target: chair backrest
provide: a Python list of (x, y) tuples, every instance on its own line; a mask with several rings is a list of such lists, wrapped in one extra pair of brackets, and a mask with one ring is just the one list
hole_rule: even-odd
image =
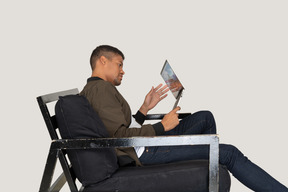
[[(56, 141), (60, 139), (70, 139), (99, 138), (108, 137), (108, 133), (104, 125), (88, 101), (84, 96), (80, 96), (78, 89), (73, 89), (71, 90), (63, 91), (36, 97), (52, 141)], [(114, 148), (104, 148), (106, 149), (77, 150), (57, 149), (57, 156), (60, 161), (65, 176), (63, 184), (63, 179), (60, 179), (63, 185), (57, 188), (61, 188), (65, 183), (65, 177), (71, 191), (78, 191), (75, 182), (76, 177), (81, 182), (83, 186), (99, 182), (111, 176), (118, 168), (118, 161), (115, 150)], [(49, 111), (50, 107), (46, 105), (51, 102), (55, 102), (55, 115), (51, 115)], [(48, 169), (54, 168), (53, 162), (47, 159), (47, 164), (53, 164)], [(44, 183), (45, 188), (49, 188), (51, 187)], [(43, 184), (45, 180), (43, 179)]]
[(51, 116), (48, 109), (47, 104), (58, 100), (60, 96), (73, 95), (79, 94), (79, 92), (77, 88), (74, 89), (72, 89), (64, 91), (53, 93), (37, 97), (37, 100), (42, 114), (47, 127), (49, 133), (51, 138), (51, 140), (58, 139), (60, 138), (56, 130), (58, 128), (55, 114)]
[[(48, 156), (46, 164), (41, 183), (40, 187), (39, 192), (56, 191), (60, 191), (64, 184), (67, 182), (71, 191), (72, 192), (78, 192), (78, 190), (75, 181), (75, 176), (71, 167), (68, 163), (66, 156), (66, 151), (58, 151), (56, 157), (54, 153), (50, 149)], [(64, 91), (49, 94), (37, 97), (37, 100), (43, 117), (47, 127), (49, 133), (52, 140), (56, 140), (60, 138), (60, 136), (56, 131), (58, 127), (55, 114), (51, 116), (48, 108), (47, 104), (59, 100), (59, 97), (69, 95), (75, 95), (80, 93), (77, 88)], [(51, 186), (53, 176), (57, 158), (57, 156), (60, 161), (61, 165), (63, 169), (63, 172)], [(79, 190), (81, 191), (84, 189), (82, 188)]]
[[(62, 136), (62, 140), (70, 139), (85, 139), (108, 138), (109, 136), (107, 129), (98, 115), (89, 102), (84, 96), (78, 95), (68, 95), (70, 96), (60, 97), (55, 106), (55, 112), (56, 118), (59, 128), (60, 135)], [(66, 149), (71, 164), (72, 164), (75, 175), (80, 182), (85, 186), (97, 183), (111, 177), (111, 176), (118, 168), (118, 160), (115, 149), (108, 147), (110, 148), (92, 149)]]

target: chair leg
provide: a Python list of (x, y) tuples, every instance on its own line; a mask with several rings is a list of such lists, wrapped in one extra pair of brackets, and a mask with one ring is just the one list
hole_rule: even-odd
[(65, 173), (62, 173), (53, 184), (50, 188), (49, 191), (50, 192), (59, 192), (62, 188), (66, 182), (66, 178), (64, 174)]
[(81, 186), (80, 190), (79, 191), (79, 192), (83, 192), (84, 188), (84, 186)]
[(43, 175), (40, 187), (39, 192), (46, 192), (50, 191), (49, 189), (52, 181), (55, 168), (57, 159), (57, 151), (55, 150), (51, 150), (51, 147), (47, 158), (46, 164)]
[(63, 171), (70, 189), (71, 191), (72, 192), (78, 192), (78, 191), (77, 187), (75, 183), (75, 178), (74, 180), (72, 174), (71, 176), (70, 168), (63, 152), (64, 151), (59, 150), (58, 153), (58, 157), (62, 166)]

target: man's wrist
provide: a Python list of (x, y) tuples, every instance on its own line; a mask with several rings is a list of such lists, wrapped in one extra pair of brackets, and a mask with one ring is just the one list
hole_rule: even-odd
[(146, 118), (146, 116), (139, 111), (136, 111), (138, 112), (134, 115), (132, 116), (135, 118), (136, 122), (140, 124), (140, 125), (144, 125), (143, 124)]
[(142, 114), (146, 116), (149, 110), (143, 105), (142, 105), (139, 110)]
[(163, 135), (165, 133), (165, 129), (162, 123), (160, 122), (157, 123), (153, 125), (152, 125), (154, 129), (156, 136)]

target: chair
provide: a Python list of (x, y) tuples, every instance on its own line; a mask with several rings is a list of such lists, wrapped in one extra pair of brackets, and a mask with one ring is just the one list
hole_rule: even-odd
[[(71, 192), (108, 191), (119, 191), (116, 189), (109, 189), (108, 184), (110, 185), (109, 181), (115, 182), (115, 177), (120, 187), (122, 183), (118, 178), (122, 178), (124, 186), (124, 180), (127, 175), (131, 178), (135, 177), (143, 173), (152, 175), (154, 169), (159, 173), (169, 170), (174, 171), (175, 175), (180, 174), (180, 177), (184, 174), (183, 182), (187, 180), (186, 169), (190, 168), (196, 170), (196, 174), (200, 173), (199, 177), (195, 178), (188, 178), (188, 182), (200, 183), (205, 183), (206, 187), (210, 191), (219, 192), (219, 174), (220, 176), (220, 191), (229, 191), (231, 182), (230, 180), (230, 176), (225, 166), (219, 165), (219, 140), (218, 135), (206, 135), (168, 136), (146, 137), (114, 138), (96, 138), (74, 139), (62, 139), (57, 132), (57, 120), (55, 115), (50, 115), (47, 104), (54, 101), (58, 101), (59, 98), (69, 95), (76, 95), (79, 93), (78, 89), (72, 89), (70, 90), (53, 93), (37, 97), (37, 100), (52, 141), (50, 147), (40, 187), (39, 192), (46, 192), (50, 191), (59, 192), (67, 181)], [(156, 146), (160, 146), (162, 145), (210, 145), (209, 161), (203, 160), (192, 161), (169, 164), (155, 165), (139, 167), (119, 167), (117, 171), (109, 178), (105, 178), (100, 187), (97, 183), (95, 185), (83, 186), (82, 185), (79, 190), (75, 181), (77, 177), (73, 168), (74, 165), (69, 163), (69, 156), (67, 156), (67, 151), (79, 150), (84, 151), (84, 150), (105, 149), (119, 147)], [(63, 172), (52, 185), (52, 181), (57, 160), (59, 159)], [(147, 120), (159, 119), (163, 118), (164, 114), (152, 114), (147, 116)], [(164, 183), (169, 189), (169, 182), (165, 183), (161, 176), (159, 181)], [(180, 114), (179, 119), (184, 118), (188, 114)], [(179, 177), (171, 175), (170, 181), (174, 179), (173, 177)], [(149, 192), (149, 186), (146, 186), (148, 190)], [(194, 191), (199, 191), (196, 188)]]

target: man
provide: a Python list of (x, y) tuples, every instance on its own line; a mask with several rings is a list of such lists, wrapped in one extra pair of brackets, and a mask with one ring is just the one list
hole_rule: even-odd
[[(142, 125), (149, 110), (153, 109), (159, 102), (167, 96), (168, 88), (160, 84), (155, 88), (153, 87), (146, 96), (142, 105), (136, 115), (132, 117), (129, 105), (115, 87), (120, 85), (124, 75), (123, 66), (124, 56), (122, 52), (113, 46), (103, 45), (96, 48), (92, 53), (90, 60), (92, 71), (92, 75), (88, 80), (86, 85), (80, 94), (86, 97), (105, 125), (111, 137), (151, 136), (162, 135), (207, 134), (216, 134), (216, 125), (213, 115), (208, 111), (200, 111), (189, 116), (179, 122), (177, 111), (181, 108), (177, 107), (164, 116), (163, 120), (155, 124)], [(288, 189), (277, 181), (263, 170), (249, 160), (235, 147), (231, 145), (220, 144), (219, 149), (219, 160), (221, 164), (226, 165), (228, 169), (238, 180), (251, 189), (255, 191), (275, 191), (288, 192)], [(196, 159), (209, 159), (209, 148), (206, 146), (160, 146), (162, 147), (130, 148), (125, 148), (117, 149), (117, 154), (120, 159), (124, 159), (123, 164), (135, 162), (137, 165), (146, 164), (164, 163)]]

